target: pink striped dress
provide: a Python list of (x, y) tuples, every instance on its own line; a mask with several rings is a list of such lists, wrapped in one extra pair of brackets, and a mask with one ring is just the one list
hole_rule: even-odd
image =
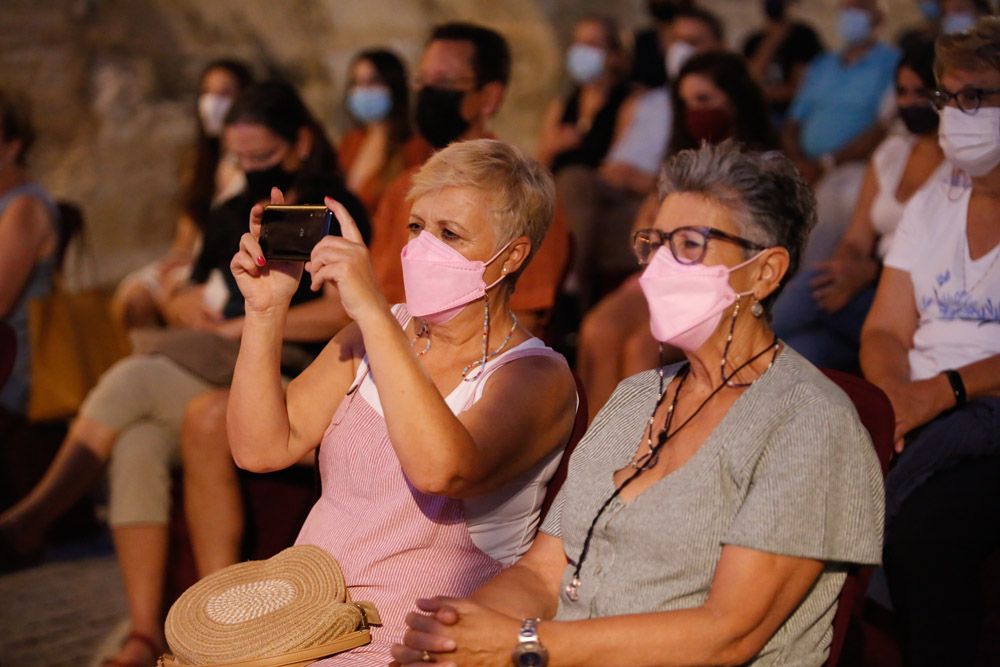
[[(359, 369), (354, 385), (338, 407), (322, 440), (319, 460), (323, 493), (307, 517), (296, 544), (314, 544), (327, 550), (339, 560), (353, 599), (374, 602), (384, 625), (372, 628), (373, 643), (314, 664), (319, 665), (386, 666), (391, 660), (390, 647), (402, 639), (405, 614), (415, 609), (415, 598), (438, 595), (465, 596), (500, 571), (504, 565), (480, 549), (470, 536), (463, 501), (419, 492), (407, 479), (394, 452), (380, 408), (368, 402), (373, 393), (359, 390), (363, 384), (372, 382), (365, 360)], [(456, 415), (468, 408), (480, 397), (486, 378), (505, 363), (533, 354), (560, 356), (533, 338), (492, 360), (477, 382), (463, 382), (446, 398)], [(541, 487), (534, 510), (533, 530), (546, 484), (558, 462), (558, 455), (547, 459), (534, 480)], [(400, 308), (396, 314), (405, 323), (409, 316)]]

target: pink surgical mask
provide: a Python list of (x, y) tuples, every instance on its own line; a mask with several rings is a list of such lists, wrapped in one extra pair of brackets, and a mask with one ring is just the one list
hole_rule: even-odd
[(470, 260), (429, 232), (423, 231), (408, 243), (401, 252), (402, 268), (407, 310), (413, 315), (435, 324), (440, 324), (451, 320), (469, 303), (484, 296), (486, 292), (506, 278), (506, 273), (487, 286), (483, 278), (485, 270), (511, 243), (504, 246), (487, 261)]
[(654, 254), (649, 264), (640, 277), (639, 284), (649, 305), (651, 331), (655, 339), (686, 351), (696, 351), (710, 338), (720, 322), (723, 312), (741, 296), (752, 294), (747, 292), (737, 294), (729, 284), (729, 273), (754, 261), (761, 253), (731, 268), (724, 265), (682, 264), (675, 259), (668, 247), (661, 247)]

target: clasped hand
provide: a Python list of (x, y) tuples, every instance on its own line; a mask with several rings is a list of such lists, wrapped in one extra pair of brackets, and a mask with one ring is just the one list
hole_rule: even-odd
[[(337, 288), (344, 310), (355, 322), (369, 307), (385, 307), (384, 299), (378, 287), (372, 268), (367, 248), (355, 222), (343, 205), (328, 197), (323, 202), (339, 221), (342, 236), (327, 236), (314, 246), (309, 262), (269, 261), (264, 257), (259, 241), (264, 206), (258, 203), (250, 211), (250, 230), (242, 236), (239, 249), (231, 262), (231, 269), (245, 301), (246, 313), (264, 313), (286, 307), (298, 288), (304, 268), (311, 276), (311, 290), (318, 291), (326, 282)], [(279, 188), (272, 188), (270, 204), (277, 205), (284, 204), (284, 198)]]
[[(516, 643), (520, 624), (518, 620), (466, 599), (438, 597), (431, 599), (417, 599), (416, 604), (421, 612), (410, 612), (406, 617), (407, 630), (404, 635), (402, 644), (396, 644), (391, 650), (396, 665), (423, 667), (431, 664), (458, 667), (506, 667), (510, 665), (512, 651)], [(433, 656), (430, 663), (421, 660), (425, 651)]]

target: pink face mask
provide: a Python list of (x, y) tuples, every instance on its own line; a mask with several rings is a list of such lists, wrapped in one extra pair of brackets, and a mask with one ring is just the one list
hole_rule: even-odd
[(754, 261), (761, 253), (731, 268), (724, 265), (682, 264), (674, 258), (669, 248), (661, 247), (654, 254), (649, 264), (640, 277), (639, 282), (650, 309), (650, 328), (655, 339), (686, 351), (698, 350), (709, 339), (717, 327), (725, 310), (736, 301), (737, 297), (747, 295), (752, 292), (735, 293), (729, 283), (729, 273)]
[(486, 267), (496, 259), (511, 243), (503, 247), (487, 261), (470, 260), (429, 232), (421, 231), (419, 235), (408, 243), (401, 252), (402, 268), (407, 310), (413, 315), (435, 324), (447, 322), (458, 314), (465, 305), (484, 296), (486, 292), (506, 278), (506, 273), (487, 286), (483, 278)]

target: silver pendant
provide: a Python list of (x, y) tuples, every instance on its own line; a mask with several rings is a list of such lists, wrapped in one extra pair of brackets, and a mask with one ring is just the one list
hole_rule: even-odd
[(565, 595), (570, 601), (575, 602), (579, 600), (579, 594), (578, 592), (581, 585), (581, 581), (578, 577), (574, 576), (570, 584), (565, 587)]

